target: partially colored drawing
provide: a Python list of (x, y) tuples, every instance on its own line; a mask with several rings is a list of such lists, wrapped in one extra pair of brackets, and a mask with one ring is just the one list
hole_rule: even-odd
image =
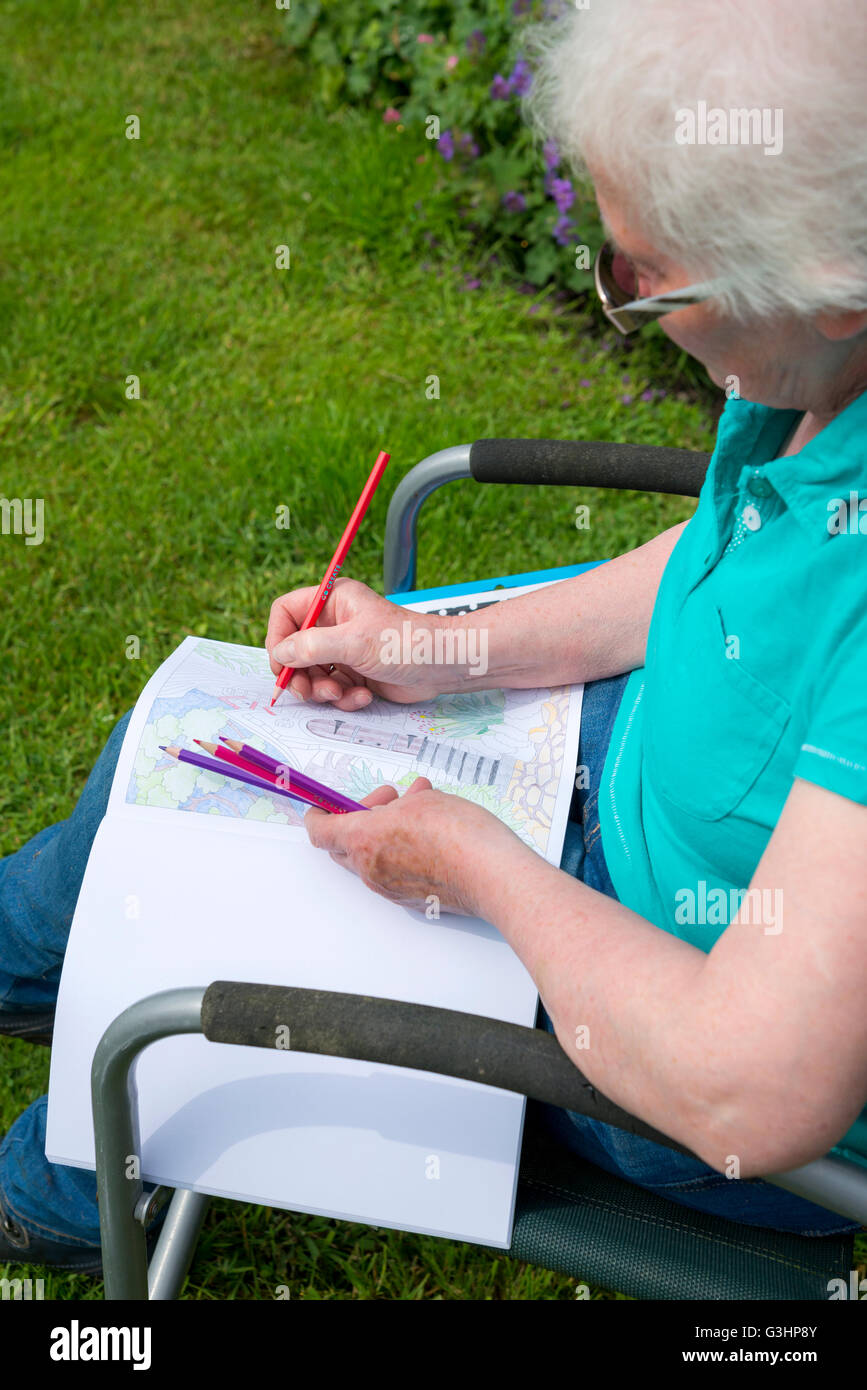
[(529, 844), (546, 852), (562, 770), (569, 702), (569, 688), (534, 691), (491, 690), (449, 695), (410, 708), (377, 699), (355, 715), (312, 703), (285, 700), (272, 712), (268, 707), (273, 678), (265, 652), (202, 640), (191, 643), (169, 670), (151, 705), (133, 765), (125, 800), (136, 804), (301, 827), (305, 805), (166, 758), (158, 745), (177, 743), (189, 748), (195, 739), (216, 741), (222, 736), (245, 740), (352, 798), (360, 799), (385, 782), (404, 789), (422, 774), (437, 788), (484, 805)]

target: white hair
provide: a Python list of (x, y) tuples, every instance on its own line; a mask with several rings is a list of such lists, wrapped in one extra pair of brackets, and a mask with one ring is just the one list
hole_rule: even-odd
[[(640, 231), (661, 253), (686, 268), (693, 282), (718, 276), (733, 281), (719, 303), (736, 318), (867, 308), (867, 145), (863, 120), (867, 93), (867, 10), (866, 0), (589, 0), (588, 9), (569, 5), (560, 15), (526, 29), (526, 51), (534, 70), (533, 85), (524, 100), (528, 119), (576, 171), (588, 169), (612, 188)], [(755, 108), (782, 111), (782, 149), (768, 155), (761, 143), (678, 143), (675, 134), (679, 115), (701, 104), (727, 112)]]

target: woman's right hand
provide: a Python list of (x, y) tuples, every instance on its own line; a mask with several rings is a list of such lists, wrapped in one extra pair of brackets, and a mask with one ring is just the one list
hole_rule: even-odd
[[(266, 644), (275, 677), (286, 664), (295, 668), (286, 693), (295, 692), (300, 699), (313, 699), (345, 711), (361, 709), (376, 695), (397, 703), (421, 702), (452, 688), (442, 666), (389, 660), (389, 633), (397, 633), (403, 657), (403, 622), (411, 621), (413, 634), (423, 628), (433, 634), (444, 621), (435, 615), (409, 611), (384, 599), (361, 582), (347, 578), (337, 578), (316, 624), (303, 632), (298, 632), (317, 591), (316, 587), (299, 588), (276, 599), (270, 611)], [(454, 687), (461, 678), (454, 672)], [(330, 675), (327, 670), (332, 663), (336, 668)], [(288, 642), (291, 637), (294, 649), (290, 652)]]

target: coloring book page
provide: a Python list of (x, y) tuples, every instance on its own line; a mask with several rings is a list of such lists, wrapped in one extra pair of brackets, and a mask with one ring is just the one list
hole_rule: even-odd
[(560, 687), (529, 690), (494, 689), (445, 694), (426, 702), (405, 706), (377, 698), (358, 712), (345, 713), (312, 701), (301, 703), (285, 691), (272, 710), (273, 677), (266, 650), (189, 636), (150, 681), (136, 709), (138, 735), (131, 764), (115, 782), (127, 805), (221, 817), (303, 831), (305, 804), (175, 760), (160, 747), (175, 744), (200, 753), (193, 740), (216, 742), (222, 737), (244, 740), (287, 765), (358, 801), (385, 782), (402, 792), (420, 775), (426, 776), (437, 789), (472, 800), (491, 811), (529, 845), (547, 857), (568, 814), (572, 784), (563, 780), (564, 766), (575, 767), (582, 687)]

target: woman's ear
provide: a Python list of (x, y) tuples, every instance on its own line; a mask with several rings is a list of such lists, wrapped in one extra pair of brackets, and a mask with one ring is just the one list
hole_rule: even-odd
[(818, 314), (814, 321), (819, 332), (830, 341), (841, 341), (858, 335), (867, 325), (867, 311), (856, 311), (829, 311)]

